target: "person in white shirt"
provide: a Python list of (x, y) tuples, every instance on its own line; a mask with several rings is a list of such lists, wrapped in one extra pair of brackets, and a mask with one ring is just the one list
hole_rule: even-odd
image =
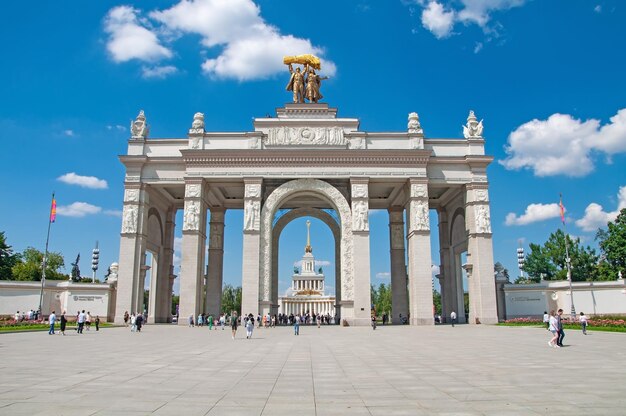
[(84, 310), (81, 310), (83, 311), (79, 313), (77, 320), (78, 326), (78, 330), (77, 332), (81, 334), (83, 333), (83, 329), (86, 319), (86, 315)]
[(456, 323), (457, 315), (455, 311), (452, 311), (450, 315), (452, 327), (454, 327), (455, 323)]
[(301, 319), (299, 314), (297, 314), (294, 318), (294, 335), (299, 335), (299, 331), (300, 323)]
[(583, 334), (586, 335), (587, 333), (586, 328), (587, 330), (588, 321), (588, 317), (582, 312), (580, 312), (580, 316), (579, 320), (581, 324)]
[(49, 335), (51, 335), (55, 334), (54, 329), (55, 321), (56, 323), (56, 318), (55, 311), (51, 311), (53, 312), (49, 315), (49, 325), (50, 323)]
[(550, 313), (549, 322), (549, 330), (552, 334), (552, 338), (548, 343), (549, 346), (556, 347), (554, 348), (559, 347), (556, 343), (558, 338), (559, 333), (558, 328), (558, 322), (553, 309)]
[(546, 326), (546, 330), (549, 330), (549, 320), (550, 316), (547, 311), (544, 311), (543, 320), (543, 322)]

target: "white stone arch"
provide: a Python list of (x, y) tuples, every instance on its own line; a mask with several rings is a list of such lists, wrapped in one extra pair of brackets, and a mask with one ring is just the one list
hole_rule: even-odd
[(338, 303), (341, 299), (341, 260), (340, 247), (341, 233), (340, 226), (330, 214), (320, 209), (308, 207), (293, 209), (278, 219), (272, 230), (272, 301), (274, 305), (278, 300), (278, 258), (279, 240), (282, 232), (287, 225), (295, 219), (307, 216), (319, 219), (329, 227), (333, 235), (335, 244), (335, 298)]
[(352, 218), (350, 206), (341, 192), (328, 183), (318, 179), (298, 179), (284, 183), (273, 191), (266, 200), (261, 211), (260, 247), (259, 300), (269, 303), (271, 299), (272, 283), (272, 224), (276, 211), (287, 201), (300, 194), (312, 194), (329, 203), (339, 215), (341, 235), (340, 246), (341, 268), (341, 288), (342, 300), (354, 300), (353, 251)]

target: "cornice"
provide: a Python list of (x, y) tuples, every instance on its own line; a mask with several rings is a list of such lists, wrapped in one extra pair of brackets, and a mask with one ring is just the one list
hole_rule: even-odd
[(370, 167), (405, 167), (409, 168), (426, 167), (430, 157), (430, 151), (416, 150), (347, 150), (309, 149), (303, 150), (281, 149), (263, 151), (253, 150), (248, 151), (218, 150), (193, 151), (181, 150), (182, 157), (187, 167), (254, 167), (258, 168), (267, 167), (323, 167), (327, 166)]

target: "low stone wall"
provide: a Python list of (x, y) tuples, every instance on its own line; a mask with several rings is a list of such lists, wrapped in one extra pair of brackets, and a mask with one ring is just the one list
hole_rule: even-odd
[[(82, 310), (88, 311), (93, 316), (99, 316), (101, 320), (110, 320), (114, 313), (115, 286), (104, 283), (77, 283), (65, 281), (46, 280), (44, 287), (42, 305), (42, 314), (47, 317), (53, 310), (58, 314), (64, 311), (70, 316), (75, 315), (77, 311)], [(41, 286), (41, 282), (5, 281), (0, 281), (0, 315), (8, 315), (12, 316), (18, 311), (23, 312), (38, 309), (39, 305)]]
[[(572, 307), (568, 281), (543, 281), (536, 284), (505, 284), (503, 288), (505, 309), (505, 319), (524, 317), (542, 317), (544, 311), (563, 309), (567, 315)], [(623, 278), (615, 281), (589, 282), (572, 282), (574, 305), (577, 313), (583, 312), (587, 315), (622, 314), (626, 314), (626, 282)]]

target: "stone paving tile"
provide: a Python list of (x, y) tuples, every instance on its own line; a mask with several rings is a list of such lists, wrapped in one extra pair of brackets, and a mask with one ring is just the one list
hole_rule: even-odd
[[(565, 341), (571, 346), (559, 350), (547, 348), (547, 331), (529, 328), (508, 328), (487, 326), (381, 327), (375, 332), (368, 328), (301, 327), (301, 337), (294, 337), (289, 327), (255, 332), (255, 339), (230, 339), (230, 331), (214, 331), (166, 325), (148, 325), (141, 334), (131, 334), (127, 328), (114, 328), (79, 336), (49, 337), (44, 333), (0, 334), (0, 415), (191, 415), (390, 415), (548, 415), (624, 415), (626, 406), (624, 394), (626, 359), (624, 334), (598, 333), (585, 337), (576, 331), (568, 331)], [(72, 351), (53, 359), (42, 351)]]

